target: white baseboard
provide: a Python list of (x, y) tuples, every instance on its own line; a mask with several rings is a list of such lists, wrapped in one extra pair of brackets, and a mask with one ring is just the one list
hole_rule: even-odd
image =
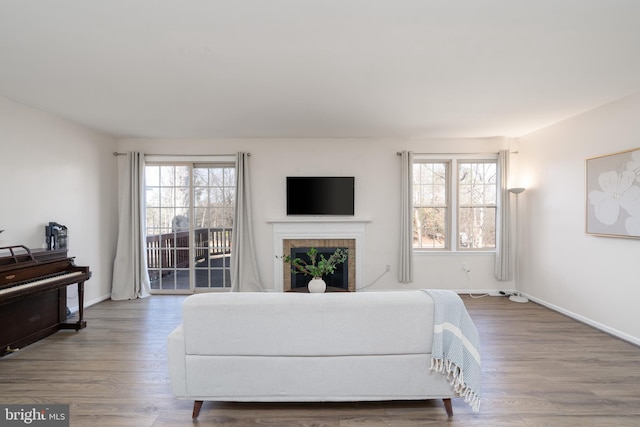
[(640, 338), (636, 337), (630, 335), (592, 320), (583, 316), (557, 306), (548, 302), (523, 293), (528, 298), (532, 301), (571, 318), (622, 340), (640, 347)]
[(86, 304), (85, 302), (85, 308), (96, 304), (106, 300), (109, 299), (110, 299), (111, 295), (109, 294), (108, 294), (100, 297), (87, 302)]
[[(615, 329), (594, 321), (586, 317), (577, 314), (538, 298), (533, 297), (527, 294), (523, 293), (521, 294), (530, 300), (543, 306), (594, 328), (610, 335), (637, 346), (640, 347), (640, 338), (632, 336)], [(470, 291), (473, 295), (482, 294), (487, 294), (490, 296), (498, 296), (505, 297), (505, 295), (501, 295), (498, 290), (477, 290), (475, 289)], [(469, 294), (470, 290), (455, 290), (454, 292), (462, 295)], [(505, 292), (509, 293), (516, 292), (511, 290), (506, 290)]]
[[(110, 295), (104, 295), (104, 296), (85, 302), (84, 307), (85, 309), (100, 302), (104, 301), (110, 298)], [(79, 309), (78, 305), (74, 305), (76, 306), (68, 306), (68, 310), (69, 309), (71, 313), (76, 313)]]

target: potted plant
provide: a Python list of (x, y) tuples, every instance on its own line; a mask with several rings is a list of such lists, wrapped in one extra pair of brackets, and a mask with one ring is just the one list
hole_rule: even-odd
[(318, 254), (318, 250), (312, 246), (306, 253), (309, 258), (309, 262), (300, 258), (293, 258), (289, 255), (284, 255), (280, 257), (286, 263), (291, 264), (291, 272), (295, 274), (300, 274), (313, 277), (309, 283), (308, 288), (311, 293), (326, 291), (326, 284), (322, 278), (325, 274), (333, 274), (337, 266), (345, 262), (348, 257), (348, 249), (338, 248), (329, 258), (325, 258), (323, 254)]

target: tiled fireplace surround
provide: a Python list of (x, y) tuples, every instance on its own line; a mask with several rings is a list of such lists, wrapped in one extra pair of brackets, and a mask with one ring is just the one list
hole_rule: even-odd
[(349, 291), (355, 291), (362, 286), (364, 265), (364, 250), (365, 226), (368, 221), (353, 219), (331, 218), (314, 218), (294, 218), (275, 221), (271, 221), (273, 228), (274, 256), (274, 291), (279, 292), (289, 290), (291, 286), (290, 270), (288, 265), (283, 265), (282, 260), (275, 257), (285, 254), (289, 254), (292, 247), (344, 247), (349, 249), (348, 272), (349, 280), (348, 287)]

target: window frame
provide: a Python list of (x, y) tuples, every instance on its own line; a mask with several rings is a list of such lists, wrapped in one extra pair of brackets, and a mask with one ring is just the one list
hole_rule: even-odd
[[(470, 154), (414, 154), (413, 165), (421, 163), (449, 163), (449, 170), (446, 178), (447, 182), (446, 189), (449, 208), (448, 213), (446, 234), (444, 248), (421, 248), (413, 246), (413, 254), (436, 254), (440, 253), (455, 254), (491, 254), (496, 252), (496, 247), (488, 248), (460, 248), (459, 234), (460, 224), (460, 188), (459, 163), (494, 163), (496, 167), (496, 203), (495, 207), (496, 215), (496, 227), (495, 232), (497, 240), (500, 206), (501, 204), (499, 186), (501, 171), (499, 165), (497, 153)], [(416, 184), (414, 176), (412, 187)]]

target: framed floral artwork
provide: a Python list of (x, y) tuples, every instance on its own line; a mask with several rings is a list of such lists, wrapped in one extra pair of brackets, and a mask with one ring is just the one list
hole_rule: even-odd
[(640, 238), (640, 148), (586, 159), (586, 233), (596, 235), (629, 238)]

